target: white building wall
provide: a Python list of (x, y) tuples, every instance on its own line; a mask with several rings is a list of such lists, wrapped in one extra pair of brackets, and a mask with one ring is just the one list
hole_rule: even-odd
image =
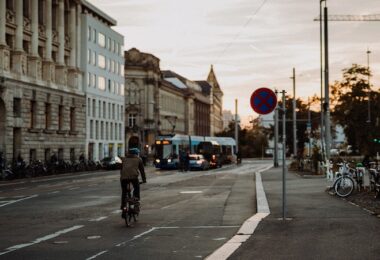
[(82, 14), (82, 69), (84, 73), (83, 88), (86, 94), (87, 109), (86, 118), (86, 158), (96, 161), (108, 156), (124, 156), (124, 63), (123, 36), (111, 29), (110, 27), (96, 19), (90, 14)]

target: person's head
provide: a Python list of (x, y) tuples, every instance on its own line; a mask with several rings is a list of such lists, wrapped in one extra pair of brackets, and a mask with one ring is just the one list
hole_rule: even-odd
[(132, 148), (128, 150), (128, 153), (132, 155), (139, 155), (140, 152), (138, 148)]

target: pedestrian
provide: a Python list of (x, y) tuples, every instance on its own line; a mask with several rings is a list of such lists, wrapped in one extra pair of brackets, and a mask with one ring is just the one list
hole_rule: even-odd
[(179, 171), (183, 172), (185, 169), (186, 153), (182, 150), (180, 150), (179, 155)]
[(190, 154), (188, 150), (185, 155), (185, 164), (184, 168), (185, 166), (185, 171), (191, 170), (189, 169), (190, 167)]

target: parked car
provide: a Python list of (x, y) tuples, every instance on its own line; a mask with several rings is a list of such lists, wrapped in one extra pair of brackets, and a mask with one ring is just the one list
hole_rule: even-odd
[(190, 154), (189, 157), (189, 166), (190, 170), (206, 170), (210, 168), (210, 166), (209, 162), (205, 159), (203, 155), (199, 154)]
[(116, 156), (112, 157), (106, 157), (101, 160), (101, 164), (104, 169), (110, 169), (108, 170), (115, 169), (121, 169), (122, 163), (122, 161), (120, 157)]

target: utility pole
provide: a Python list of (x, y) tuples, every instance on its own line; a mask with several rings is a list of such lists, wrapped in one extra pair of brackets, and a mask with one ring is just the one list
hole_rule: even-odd
[(238, 132), (238, 99), (235, 99), (235, 132), (236, 148), (236, 153), (240, 152), (239, 151), (239, 144), (238, 137), (239, 139)]
[(368, 116), (367, 123), (371, 123), (371, 100), (370, 102), (371, 97), (371, 93), (370, 76), (370, 71), (369, 60), (369, 56), (371, 53), (371, 52), (368, 47), (367, 50), (367, 60), (368, 76)]
[(309, 141), (308, 144), (309, 148), (308, 146), (308, 156), (310, 159), (311, 155), (311, 116), (310, 105), (310, 101), (308, 97), (308, 121), (307, 125), (308, 141)]
[(282, 93), (282, 101), (283, 105), (282, 112), (283, 112), (282, 121), (283, 132), (282, 133), (282, 163), (283, 177), (282, 175), (283, 181), (283, 194), (282, 217), (284, 222), (286, 219), (286, 110), (285, 101), (286, 103), (285, 96), (285, 90), (283, 90)]
[(326, 161), (329, 161), (330, 157), (331, 135), (331, 129), (330, 114), (329, 101), (330, 103), (329, 96), (329, 59), (328, 38), (328, 10), (326, 6), (324, 8), (324, 51), (325, 57), (324, 61), (325, 73), (325, 123), (325, 133), (326, 155)]
[(296, 125), (296, 81), (295, 72), (295, 68), (293, 68), (293, 75), (291, 78), (293, 81), (293, 155), (295, 159), (297, 156), (297, 135), (296, 130), (297, 132)]
[(323, 92), (323, 40), (322, 13), (322, 3), (326, 0), (320, 0), (320, 27), (320, 93), (321, 105), (320, 110), (321, 108), (320, 117), (320, 139), (321, 145), (322, 159), (324, 160), (325, 155), (324, 142), (324, 108), (323, 103), (324, 105)]

